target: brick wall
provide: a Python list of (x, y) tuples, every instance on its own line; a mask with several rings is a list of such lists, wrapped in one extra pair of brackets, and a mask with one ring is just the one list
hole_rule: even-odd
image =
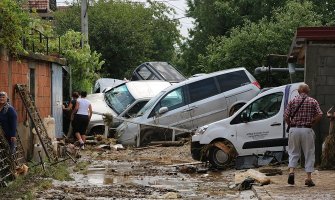
[(46, 117), (51, 114), (51, 63), (44, 61), (28, 60), (30, 59), (11, 60), (3, 54), (1, 54), (0, 59), (0, 89), (8, 93), (11, 103), (17, 111), (18, 115), (18, 121), (23, 122), (27, 118), (25, 109), (18, 94), (14, 92), (15, 84), (25, 84), (29, 85), (29, 74), (30, 72), (29, 63), (33, 62), (35, 67), (35, 103), (38, 110), (42, 119)]

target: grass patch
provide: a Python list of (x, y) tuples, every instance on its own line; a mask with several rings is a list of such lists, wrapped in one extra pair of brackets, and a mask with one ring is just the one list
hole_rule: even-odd
[(86, 161), (82, 161), (84, 162), (78, 162), (74, 168), (73, 169), (74, 172), (79, 172), (83, 174), (87, 174), (87, 167), (88, 167), (90, 163)]
[(36, 199), (35, 192), (40, 191), (46, 190), (52, 188), (52, 179), (63, 181), (68, 181), (72, 179), (68, 170), (68, 165), (64, 162), (56, 165), (50, 166), (46, 163), (45, 172), (41, 166), (36, 166), (34, 167), (30, 166), (27, 176), (20, 176), (10, 183), (8, 187), (0, 188), (0, 192), (1, 196), (0, 199), (21, 199), (30, 200)]

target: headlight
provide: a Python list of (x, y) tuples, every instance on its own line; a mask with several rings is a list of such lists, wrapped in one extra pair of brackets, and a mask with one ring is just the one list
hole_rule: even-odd
[(204, 126), (203, 126), (197, 129), (195, 133), (195, 135), (201, 135), (202, 134), (207, 130), (208, 126), (206, 125)]

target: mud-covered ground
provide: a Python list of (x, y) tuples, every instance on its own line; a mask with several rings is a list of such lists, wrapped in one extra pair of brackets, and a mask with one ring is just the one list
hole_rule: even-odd
[[(234, 188), (234, 170), (217, 171), (208, 169), (204, 164), (195, 164), (190, 155), (190, 145), (187, 143), (182, 146), (176, 147), (153, 147), (142, 149), (129, 148), (125, 150), (98, 150), (96, 146), (91, 146), (80, 152), (82, 156), (78, 161), (80, 163), (89, 163), (88, 165), (72, 172), (73, 181), (53, 181), (52, 189), (38, 193), (36, 198), (43, 199), (240, 199), (240, 192)], [(184, 163), (193, 163), (189, 164), (181, 165)], [(246, 199), (254, 198), (251, 196)]]

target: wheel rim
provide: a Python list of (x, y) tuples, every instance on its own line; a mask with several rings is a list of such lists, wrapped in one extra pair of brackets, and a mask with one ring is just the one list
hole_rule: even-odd
[(217, 152), (215, 154), (215, 158), (218, 162), (219, 163), (226, 163), (228, 161), (229, 157), (225, 152), (220, 149), (221, 150), (217, 150)]

